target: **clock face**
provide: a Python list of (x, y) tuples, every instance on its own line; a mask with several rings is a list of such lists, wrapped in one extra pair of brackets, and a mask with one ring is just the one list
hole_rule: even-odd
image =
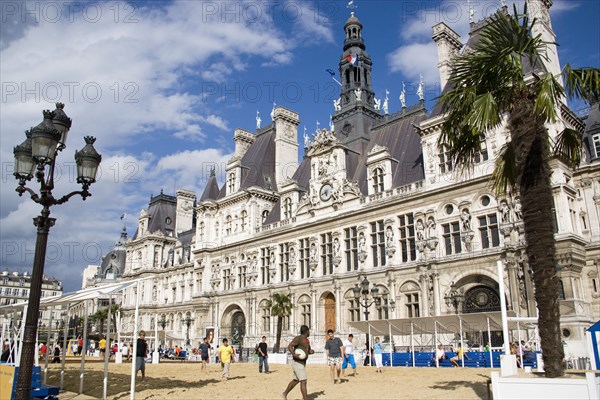
[(329, 184), (326, 184), (322, 185), (319, 192), (320, 198), (323, 201), (327, 201), (331, 198), (333, 189), (331, 185)]

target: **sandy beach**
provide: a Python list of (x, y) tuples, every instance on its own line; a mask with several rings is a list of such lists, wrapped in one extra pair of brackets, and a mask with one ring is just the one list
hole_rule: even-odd
[[(486, 381), (490, 376), (490, 369), (448, 368), (406, 368), (402, 367), (386, 368), (383, 374), (375, 374), (375, 368), (359, 366), (357, 376), (349, 376), (343, 379), (341, 384), (332, 384), (328, 366), (308, 365), (308, 392), (311, 399), (487, 399), (487, 388)], [(281, 394), (293, 376), (289, 365), (271, 365), (270, 374), (259, 374), (257, 364), (236, 363), (231, 366), (231, 375), (228, 381), (221, 380), (220, 365), (210, 364), (208, 373), (200, 374), (200, 364), (195, 362), (165, 362), (157, 365), (147, 364), (146, 380), (136, 382), (136, 399), (281, 399)], [(118, 364), (109, 363), (108, 399), (129, 399), (131, 363)], [(86, 363), (84, 394), (96, 398), (102, 398), (103, 378), (103, 364), (99, 362)], [(79, 389), (79, 363), (67, 363), (65, 373), (65, 391), (77, 393)], [(58, 385), (60, 381), (60, 365), (50, 364), (48, 375), (48, 384)], [(298, 385), (289, 395), (288, 399), (302, 399)], [(61, 396), (62, 399), (83, 397)]]

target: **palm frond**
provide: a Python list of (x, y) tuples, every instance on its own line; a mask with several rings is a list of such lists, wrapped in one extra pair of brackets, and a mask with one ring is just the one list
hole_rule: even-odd
[(573, 168), (578, 167), (581, 161), (581, 148), (582, 136), (580, 132), (566, 127), (557, 137), (554, 149), (554, 155)]
[(492, 177), (492, 186), (496, 194), (498, 195), (506, 193), (510, 190), (512, 190), (516, 187), (517, 179), (516, 158), (515, 149), (512, 142), (507, 142), (500, 150), (498, 157), (495, 162), (495, 168)]
[(565, 90), (569, 99), (584, 99), (591, 103), (600, 101), (600, 69), (591, 67), (579, 68), (573, 69), (570, 64), (566, 64), (562, 71), (562, 75), (565, 83)]
[(534, 92), (537, 94), (534, 105), (534, 112), (543, 116), (545, 120), (555, 122), (557, 117), (557, 105), (564, 94), (563, 90), (559, 83), (551, 73), (547, 73), (541, 77), (535, 75), (538, 79), (534, 84)]

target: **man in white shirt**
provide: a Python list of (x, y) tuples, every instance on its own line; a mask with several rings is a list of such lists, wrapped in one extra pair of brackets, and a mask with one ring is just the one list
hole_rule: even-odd
[(445, 353), (444, 347), (441, 343), (436, 350), (435, 356), (437, 361), (436, 363), (439, 368), (439, 362), (440, 364), (443, 360), (447, 359), (447, 357)]
[(356, 365), (353, 352), (353, 334), (349, 334), (347, 340), (344, 341), (343, 344), (345, 348), (345, 355), (342, 366), (342, 371), (344, 378), (346, 375), (345, 371), (347, 368), (349, 363), (353, 370), (353, 376), (357, 375), (356, 369)]

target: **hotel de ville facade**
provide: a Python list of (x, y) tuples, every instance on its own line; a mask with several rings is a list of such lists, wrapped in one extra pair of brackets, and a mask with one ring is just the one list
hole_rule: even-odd
[[(291, 314), (284, 319), (282, 345), (298, 333), (301, 324), (310, 326), (315, 348), (323, 348), (325, 331), (331, 328), (343, 335), (353, 332), (359, 349), (364, 346), (365, 335), (351, 328), (348, 323), (365, 319), (365, 311), (352, 290), (366, 279), (388, 297), (370, 305), (368, 320), (412, 318), (500, 310), (497, 260), (503, 260), (506, 307), (522, 317), (536, 317), (530, 266), (524, 250), (525, 245), (518, 192), (497, 198), (489, 184), (497, 154), (510, 136), (505, 126), (485, 133), (477, 165), (467, 173), (458, 173), (447, 154), (436, 145), (444, 117), (439, 109), (427, 110), (423, 101), (390, 114), (375, 96), (372, 87), (372, 64), (360, 21), (353, 13), (345, 24), (343, 46), (339, 61), (341, 90), (332, 119), (335, 130), (321, 129), (309, 140), (298, 133), (300, 115), (283, 107), (274, 108), (271, 124), (252, 132), (240, 128), (234, 131), (235, 154), (227, 163), (222, 186), (212, 173), (202, 194), (180, 189), (174, 197), (162, 193), (152, 197), (148, 206), (139, 215), (137, 232), (127, 241), (124, 280), (145, 278), (137, 292), (133, 287), (123, 294), (124, 330), (132, 331), (135, 300), (139, 296), (139, 328), (158, 333), (168, 346), (191, 344), (195, 348), (206, 334), (232, 339), (236, 346), (253, 347), (264, 334), (271, 345), (275, 342), (276, 318), (270, 315), (267, 302), (275, 292), (291, 295)], [(571, 355), (585, 354), (585, 331), (600, 315), (600, 111), (594, 103), (585, 122), (564, 104), (557, 123), (547, 126), (553, 137), (568, 126), (584, 133), (584, 161), (576, 172), (557, 160), (553, 160), (554, 221), (558, 271), (561, 281), (560, 305), (562, 335)], [(468, 51), (485, 21), (473, 23), (466, 43), (443, 22), (433, 26), (433, 38), (438, 48), (438, 66), (442, 88), (451, 74), (450, 61), (459, 51)], [(552, 0), (528, 0), (530, 10), (539, 19), (533, 31), (554, 42), (549, 12)], [(490, 341), (496, 347), (503, 343), (500, 331), (488, 338), (486, 327), (480, 326), (465, 334), (470, 346)], [(561, 71), (555, 46), (550, 46), (546, 70), (556, 75)], [(392, 337), (395, 346), (407, 346), (406, 338)], [(433, 346), (432, 338), (420, 337), (421, 345)]]

